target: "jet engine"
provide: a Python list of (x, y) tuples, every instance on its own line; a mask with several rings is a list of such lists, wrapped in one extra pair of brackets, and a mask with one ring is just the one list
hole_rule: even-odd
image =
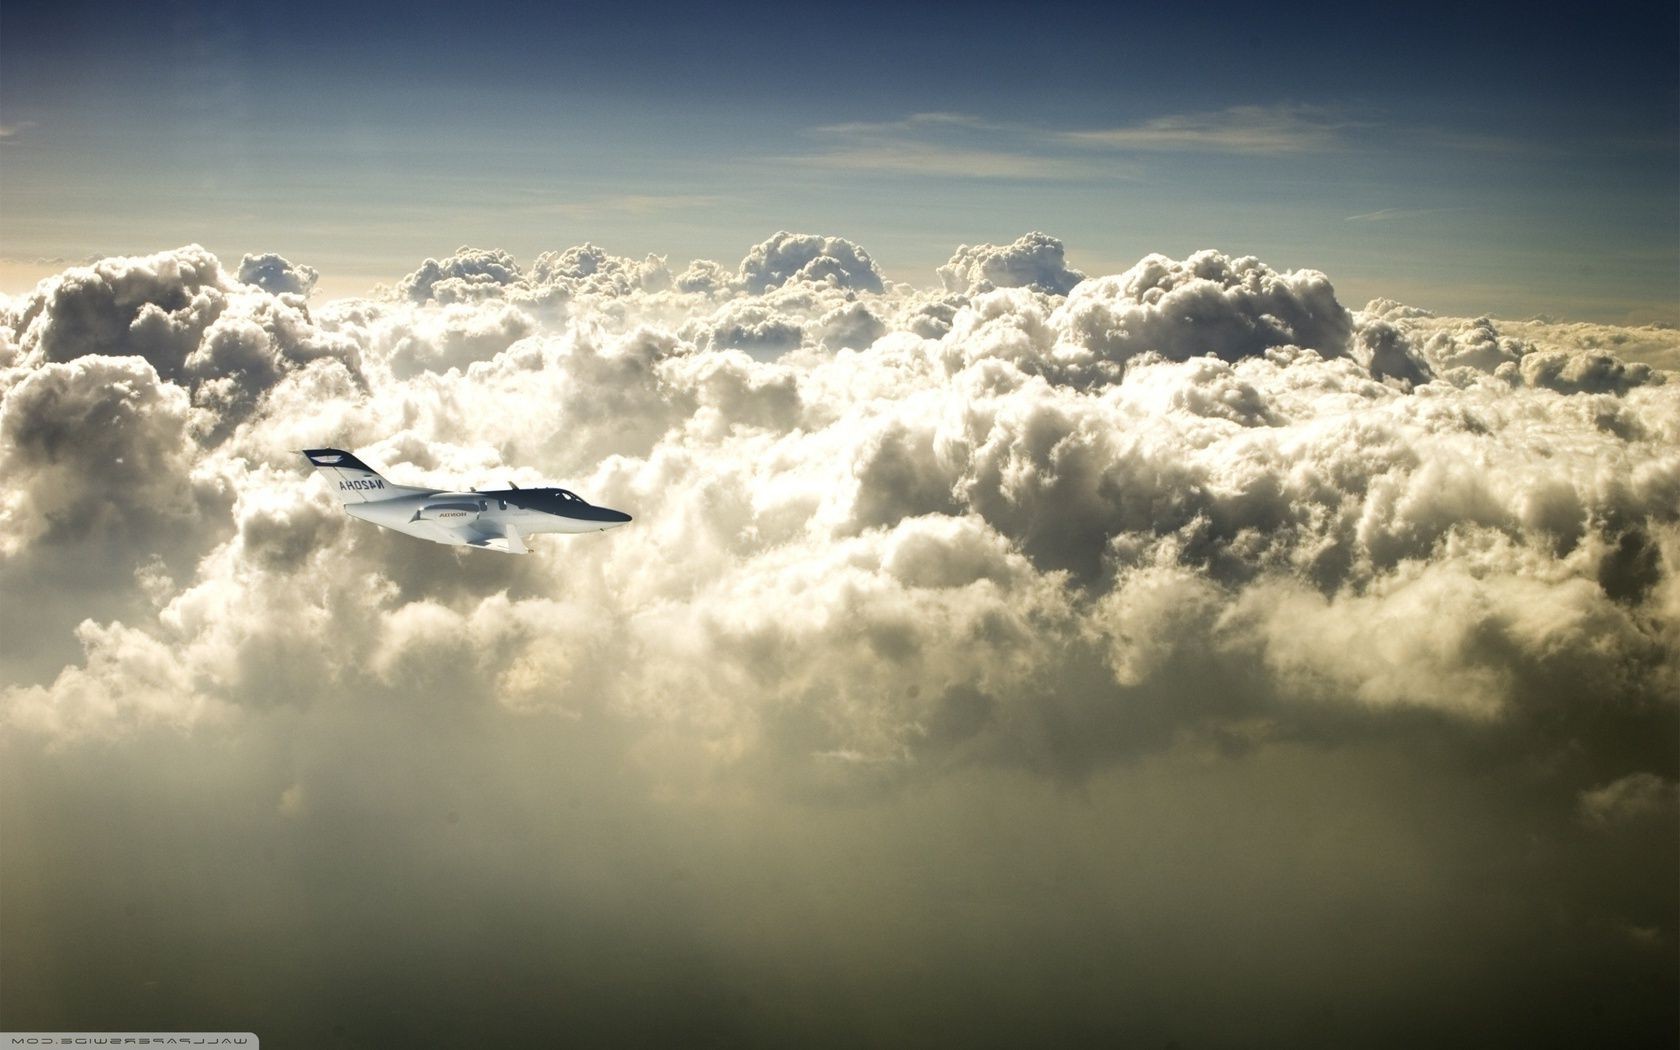
[(434, 521), (452, 525), (459, 525), (476, 519), (483, 509), (480, 501), (463, 499), (442, 501), (426, 504), (416, 511), (412, 520)]

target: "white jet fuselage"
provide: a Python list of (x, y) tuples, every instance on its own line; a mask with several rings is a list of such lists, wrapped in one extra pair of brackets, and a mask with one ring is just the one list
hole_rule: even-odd
[(472, 491), (433, 490), (392, 484), (352, 454), (340, 449), (311, 449), (303, 452), (325, 477), (348, 515), (414, 537), (444, 544), (470, 546), (516, 554), (529, 553), (523, 537), (540, 533), (586, 533), (616, 528), (632, 520), (627, 513), (590, 504), (566, 489), (542, 488)]
[(618, 521), (579, 517), (520, 506), (488, 493), (414, 490), (415, 494), (373, 502), (346, 504), (344, 509), (351, 516), (407, 534), (444, 543), (461, 543), (459, 536), (463, 528), (475, 528), (489, 532), (502, 532), (511, 527), (523, 535), (542, 533), (577, 534), (615, 528), (629, 520), (628, 515)]

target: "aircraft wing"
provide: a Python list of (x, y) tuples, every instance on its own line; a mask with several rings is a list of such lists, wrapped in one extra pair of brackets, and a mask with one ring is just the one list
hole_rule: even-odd
[(388, 527), (411, 536), (446, 545), (467, 546), (513, 554), (525, 554), (530, 553), (523, 536), (513, 524), (475, 516), (457, 524), (452, 522), (466, 515), (457, 515), (428, 519), (416, 512), (413, 518), (402, 522), (383, 522)]
[(465, 545), (512, 554), (526, 554), (530, 552), (518, 530), (511, 525), (501, 526), (476, 523), (451, 530), (460, 537), (459, 542)]

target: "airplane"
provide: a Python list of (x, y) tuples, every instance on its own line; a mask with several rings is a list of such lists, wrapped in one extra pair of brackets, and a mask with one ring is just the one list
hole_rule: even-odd
[(632, 521), (630, 514), (589, 504), (574, 493), (558, 487), (461, 492), (395, 485), (348, 451), (330, 448), (300, 450), (333, 487), (333, 492), (350, 516), (411, 536), (439, 543), (519, 554), (530, 553), (524, 537), (537, 533), (579, 533), (608, 530)]

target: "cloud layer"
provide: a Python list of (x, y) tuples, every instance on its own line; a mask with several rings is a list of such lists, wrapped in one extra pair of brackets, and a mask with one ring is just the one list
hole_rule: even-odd
[[(1061, 1036), (1273, 1044), (1392, 1031), (1396, 1045), (1510, 1020), (1510, 1004), (1544, 996), (1517, 1029), (1585, 1033), (1610, 1010), (1636, 1035), (1671, 1027), (1676, 920), (1672, 826), (1680, 688), (1680, 399), (1671, 334), (1436, 317), (1383, 299), (1351, 311), (1324, 275), (1206, 251), (1086, 279), (1047, 235), (957, 249), (932, 292), (888, 284), (863, 248), (837, 237), (776, 233), (731, 267), (619, 258), (586, 244), (532, 262), (470, 247), (420, 266), (381, 298), (309, 304), (316, 271), (273, 255), (246, 257), (235, 273), (198, 247), (74, 268), (0, 307), (0, 579), (5, 599), (6, 908), (8, 1027), (96, 1027), (100, 1017), (176, 1017), (214, 997), (303, 1041), (379, 1042), (348, 986), (422, 1026), (471, 1001), (501, 1001), (504, 1029), (773, 1042), (820, 1031), (836, 1042), (912, 1040), (927, 1024), (985, 1041), (1057, 1016)], [(291, 449), (348, 446), (400, 482), (448, 487), (550, 480), (637, 515), (632, 529), (554, 541), (526, 560), (428, 546), (345, 519)], [(127, 959), (87, 970), (65, 914), (100, 914)], [(242, 921), (274, 947), (207, 978), (211, 934)], [(120, 849), (123, 857), (193, 856), (192, 876), (157, 867), (134, 883), (76, 867)], [(461, 990), (454, 965), (483, 967), (493, 944), (506, 960), (491, 987)], [(284, 1021), (255, 990), (277, 987), (321, 1005)], [(1333, 981), (1349, 981), (1341, 1017), (1305, 1014)], [(1478, 996), (1443, 999), (1441, 957)]]

